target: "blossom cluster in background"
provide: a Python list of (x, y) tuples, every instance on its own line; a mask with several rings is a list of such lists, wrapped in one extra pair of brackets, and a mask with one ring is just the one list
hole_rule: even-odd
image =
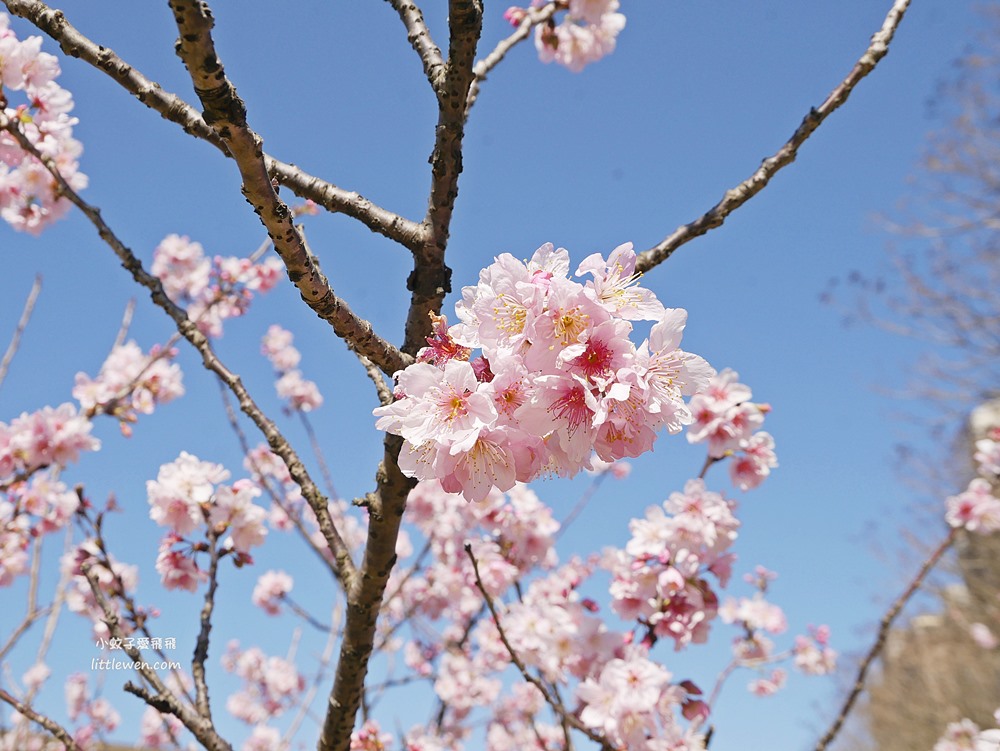
[(222, 546), (223, 552), (234, 552), (238, 561), (248, 561), (250, 548), (263, 544), (267, 531), (265, 525), (266, 511), (252, 502), (262, 491), (249, 479), (238, 480), (231, 485), (224, 484), (231, 474), (220, 465), (202, 461), (183, 451), (177, 459), (160, 467), (157, 479), (146, 482), (151, 519), (170, 530), (161, 542), (156, 568), (166, 589), (184, 589), (192, 592), (204, 578), (194, 559), (195, 553), (207, 549), (201, 544), (191, 542), (194, 533), (204, 530), (213, 537), (229, 532)]
[[(638, 287), (633, 247), (630, 242), (613, 250), (606, 261), (599, 253), (587, 257), (576, 270), (576, 276), (591, 275), (584, 285), (569, 278), (569, 252), (543, 244), (527, 264), (506, 253), (481, 272), (478, 285), (465, 287), (455, 309), (460, 322), (447, 330), (438, 318), (434, 335), (413, 364), (396, 374), (396, 402), (376, 409), (376, 427), (407, 439), (398, 461), (404, 473), (422, 480), (438, 479), (448, 492), (460, 492), (469, 500), (483, 500), (494, 487), (503, 491), (546, 474), (569, 476), (589, 467), (592, 452), (605, 462), (637, 456), (651, 449), (660, 427), (674, 434), (695, 420), (683, 398), (704, 389), (715, 372), (704, 359), (679, 349), (687, 311), (664, 308), (651, 291)], [(637, 346), (630, 340), (634, 320), (655, 320), (647, 340)], [(477, 348), (482, 355), (469, 360)]]
[[(561, 4), (565, 12), (558, 24), (551, 18), (535, 27), (535, 44), (542, 62), (556, 62), (574, 72), (580, 72), (588, 64), (599, 60), (614, 51), (618, 34), (624, 29), (626, 22), (625, 16), (618, 12), (619, 0), (569, 0)], [(503, 15), (513, 26), (518, 26), (530, 16), (530, 9), (511, 6)], [(548, 4), (546, 0), (532, 0), (531, 8), (536, 9)]]
[(974, 459), (977, 466), (977, 477), (971, 480), (966, 490), (961, 493), (946, 500), (946, 519), (951, 526), (982, 534), (987, 534), (1000, 531), (1000, 498), (997, 497), (994, 489), (1000, 477), (1000, 437), (995, 429), (988, 437), (977, 441)]
[[(944, 734), (933, 747), (933, 751), (996, 751), (1000, 746), (1000, 727), (996, 728), (982, 730), (977, 724), (968, 719), (948, 724)], [(996, 723), (1000, 726), (1000, 709), (998, 709), (994, 716)]]
[(717, 461), (730, 456), (729, 471), (733, 484), (744, 491), (759, 486), (777, 464), (773, 438), (769, 433), (759, 430), (770, 407), (766, 404), (758, 404), (750, 401), (752, 394), (750, 388), (738, 381), (738, 374), (730, 369), (725, 369), (712, 378), (707, 389), (693, 396), (689, 403), (695, 422), (688, 428), (687, 437), (690, 443), (707, 442), (709, 457)]
[(315, 382), (304, 378), (297, 367), (301, 359), (301, 353), (292, 345), (293, 337), (292, 333), (277, 325), (271, 325), (262, 340), (262, 352), (268, 359), (279, 376), (275, 386), (279, 397), (288, 400), (289, 408), (294, 411), (310, 412), (323, 404), (323, 398)]
[(173, 302), (187, 306), (187, 315), (207, 336), (222, 337), (224, 320), (245, 315), (255, 293), (264, 293), (273, 288), (283, 276), (283, 266), (280, 260), (272, 256), (260, 262), (249, 258), (216, 256), (210, 259), (205, 255), (203, 247), (186, 236), (172, 234), (164, 238), (154, 251), (151, 273), (160, 278), (167, 295)]
[[(83, 148), (72, 136), (73, 127), (79, 121), (68, 114), (73, 108), (73, 96), (54, 81), (61, 72), (57, 57), (41, 51), (41, 37), (32, 36), (20, 41), (9, 27), (9, 16), (0, 12), (0, 104), (6, 117), (21, 131), (44, 158), (51, 160), (62, 176), (75, 191), (87, 187), (87, 176), (78, 171), (78, 160)], [(31, 154), (25, 152), (10, 133), (3, 130), (0, 134), (0, 216), (15, 229), (37, 235), (49, 224), (64, 215), (71, 205), (68, 199), (60, 196), (57, 185), (45, 167)]]
[(125, 344), (115, 346), (101, 367), (96, 379), (78, 372), (72, 394), (80, 403), (82, 409), (89, 415), (104, 413), (117, 417), (125, 435), (130, 435), (130, 424), (137, 420), (137, 414), (151, 414), (157, 404), (167, 403), (183, 395), (182, 374), (178, 364), (169, 362), (177, 353), (175, 349), (164, 349), (156, 345), (146, 355), (133, 340)]
[(31, 539), (64, 527), (78, 507), (80, 499), (57, 476), (58, 470), (77, 460), (81, 452), (97, 451), (101, 443), (91, 435), (91, 422), (77, 411), (75, 405), (67, 403), (55, 408), (45, 407), (32, 413), (23, 413), (9, 424), (0, 422), (0, 587), (8, 586), (28, 569), (28, 547)]

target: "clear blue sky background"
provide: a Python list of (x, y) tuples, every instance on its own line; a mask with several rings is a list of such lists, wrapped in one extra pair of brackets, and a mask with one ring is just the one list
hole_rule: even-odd
[[(771, 480), (741, 503), (740, 571), (762, 564), (780, 573), (773, 595), (789, 614), (790, 636), (812, 623), (830, 623), (836, 648), (851, 654), (867, 644), (881, 609), (901, 583), (900, 572), (873, 554), (872, 543), (892, 547), (912, 498), (892, 471), (894, 442), (920, 439), (890, 417), (896, 407), (873, 387), (900, 384), (919, 349), (871, 329), (844, 329), (837, 312), (818, 301), (829, 279), (855, 269), (878, 274), (887, 237), (872, 216), (890, 209), (906, 188), (932, 121), (926, 103), (979, 23), (970, 2), (915, 0), (885, 61), (803, 148), (797, 162), (718, 230), (692, 243), (643, 279), (666, 304), (690, 311), (685, 346), (720, 368), (732, 366), (774, 412), (767, 420), (782, 463)], [(578, 75), (539, 63), (531, 45), (518, 47), (485, 84), (468, 126), (465, 161), (449, 251), (456, 292), (500, 251), (525, 257), (546, 240), (568, 248), (575, 260), (630, 240), (643, 249), (706, 210), (773, 152), (852, 67), (891, 4), (887, 0), (623, 1), (628, 23), (615, 54)], [(384, 2), (276, 3), (216, 2), (217, 46), (269, 152), (415, 220), (425, 212), (435, 111), (431, 93), (395, 13)], [(188, 234), (213, 254), (249, 254), (264, 234), (239, 192), (235, 166), (138, 104), (111, 81), (79, 61), (66, 60), (61, 83), (75, 94), (89, 199), (144, 260), (167, 233)], [(69, 399), (75, 372), (97, 373), (134, 286), (87, 223), (75, 215), (36, 239), (1, 228), (0, 335), (6, 342), (36, 272), (44, 275), (44, 290), (17, 359), (0, 395), (0, 420)], [(160, 634), (177, 636), (185, 660), (193, 643), (195, 598), (156, 593), (152, 549), (159, 532), (147, 517), (144, 483), (183, 449), (241, 472), (238, 444), (226, 425), (216, 385), (182, 347), (188, 398), (139, 423), (130, 441), (109, 421), (96, 427), (105, 448), (65, 474), (99, 500), (114, 491), (127, 511), (108, 530), (118, 557), (143, 564), (142, 600), (164, 609)], [(373, 390), (344, 346), (286, 288), (258, 302), (250, 318), (230, 322), (218, 349), (265, 406), (278, 415), (270, 368), (258, 352), (260, 337), (272, 321), (294, 330), (306, 376), (317, 380), (328, 401), (313, 417), (343, 496), (368, 492), (382, 444), (372, 425)], [(342, 216), (309, 218), (308, 235), (336, 289), (389, 340), (401, 340), (409, 254)], [(792, 689), (765, 701), (747, 695), (745, 675), (736, 677), (718, 707), (713, 751), (805, 749), (833, 714), (838, 695), (824, 679), (793, 678)], [(176, 31), (166, 4), (68, 0), (63, 7), (72, 23), (190, 102), (195, 97), (173, 47)], [(663, 436), (654, 453), (638, 461), (628, 484), (607, 483), (566, 539), (566, 553), (626, 542), (628, 519), (683, 485), (699, 468), (704, 452)], [(265, 637), (273, 622), (249, 608), (249, 594), (258, 573), (309, 556), (281, 540), (261, 550), (255, 570), (226, 572), (210, 670), (216, 678), (225, 640), (235, 636), (281, 654), (288, 644), (287, 625)], [(731, 631), (718, 623), (712, 645), (677, 659), (664, 644), (657, 654), (675, 674), (709, 686), (725, 661)], [(94, 651), (75, 616), (66, 615), (50, 660), (62, 670), (86, 670)], [(169, 320), (140, 295), (132, 333), (145, 348), (170, 336)], [(536, 488), (562, 517), (572, 508), (584, 484), (550, 481)], [(334, 589), (324, 577), (298, 578), (295, 596), (321, 614)], [(487, 4), (482, 53), (509, 32), (500, 5)], [(1, 592), (0, 634), (12, 628), (23, 604), (23, 586)], [(137, 702), (109, 685), (106, 690), (124, 716), (138, 716)], [(439, 1), (426, 11), (437, 40), (447, 40)], [(61, 684), (54, 680), (43, 695), (62, 712)], [(286, 421), (290, 438), (306, 445), (296, 422)], [(238, 739), (243, 731), (224, 718), (219, 725)], [(24, 655), (12, 664), (16, 676), (31, 662)], [(222, 691), (215, 691), (217, 712), (224, 716)], [(403, 717), (404, 728), (425, 715)], [(727, 486), (722, 471), (710, 483)]]

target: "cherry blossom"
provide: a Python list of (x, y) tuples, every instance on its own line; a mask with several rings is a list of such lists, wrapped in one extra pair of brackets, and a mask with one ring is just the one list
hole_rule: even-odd
[(0, 422), (0, 479), (10, 479), (14, 473), (28, 474), (40, 468), (55, 464), (64, 467), (78, 460), (80, 453), (86, 451), (97, 451), (100, 447), (100, 441), (90, 435), (91, 425), (85, 416), (79, 414), (73, 404), (65, 403), (56, 408), (47, 406), (32, 413), (23, 413), (8, 425)]
[[(651, 449), (660, 426), (673, 433), (694, 420), (683, 399), (706, 387), (714, 372), (703, 359), (678, 349), (686, 320), (685, 310), (664, 309), (652, 293), (635, 286), (635, 254), (628, 242), (615, 249), (606, 262), (598, 253), (587, 258), (577, 272), (593, 277), (583, 284), (569, 279), (569, 252), (546, 243), (525, 263), (506, 253), (481, 272), (478, 285), (464, 288), (456, 310), (460, 322), (446, 330), (441, 317), (435, 317), (435, 332), (413, 365), (395, 374), (395, 403), (375, 409), (376, 427), (407, 439), (399, 458), (403, 473), (421, 480), (439, 479), (448, 492), (460, 492), (469, 500), (482, 501), (494, 487), (502, 491), (549, 473), (570, 476), (589, 468), (594, 452), (602, 462), (634, 457)], [(655, 320), (649, 339), (637, 348), (630, 340), (633, 319)], [(478, 347), (483, 355), (472, 358)]]
[(828, 646), (829, 636), (829, 629), (825, 626), (819, 626), (811, 630), (810, 636), (797, 635), (793, 650), (795, 667), (805, 673), (811, 675), (823, 675), (831, 673), (835, 669), (837, 652)]
[[(61, 71), (56, 57), (41, 51), (42, 37), (32, 36), (20, 41), (10, 28), (7, 14), (0, 14), (0, 102), (4, 107), (4, 115), (16, 124), (20, 131), (43, 156), (52, 160), (61, 175), (74, 190), (83, 190), (89, 181), (79, 170), (78, 159), (82, 152), (82, 145), (71, 136), (78, 120), (68, 114), (73, 108), (72, 95), (54, 81)], [(0, 216), (15, 229), (36, 235), (67, 212), (71, 205), (70, 201), (61, 195), (58, 185), (46, 169), (32, 154), (26, 153), (7, 131), (0, 133)], [(21, 95), (10, 99), (16, 91)]]
[(223, 322), (227, 319), (245, 315), (255, 293), (264, 293), (273, 288), (283, 273), (283, 267), (279, 259), (270, 257), (259, 263), (247, 258), (216, 256), (210, 260), (205, 254), (203, 247), (186, 236), (170, 234), (158, 245), (153, 254), (152, 273), (161, 279), (167, 294), (175, 303), (186, 305), (188, 316), (207, 336), (220, 337), (223, 332)]
[(106, 413), (119, 419), (124, 432), (128, 431), (127, 424), (137, 421), (136, 413), (151, 414), (157, 404), (167, 403), (183, 395), (182, 375), (178, 365), (168, 361), (176, 356), (176, 349), (164, 350), (156, 345), (145, 355), (134, 341), (114, 347), (102, 366), (96, 378), (92, 379), (84, 373), (77, 373), (73, 395), (87, 414)]
[(288, 400), (290, 409), (294, 411), (310, 412), (322, 405), (323, 399), (315, 383), (303, 378), (301, 371), (296, 368), (301, 359), (301, 353), (292, 345), (293, 335), (278, 325), (271, 325), (262, 341), (262, 352), (272, 364), (279, 375), (275, 386), (279, 397)]
[(292, 589), (293, 583), (292, 577), (283, 571), (270, 570), (260, 576), (252, 594), (252, 603), (261, 608), (270, 615), (278, 615), (281, 611), (280, 603), (283, 597)]
[(243, 680), (243, 688), (229, 697), (226, 707), (233, 715), (244, 722), (255, 725), (277, 716), (293, 705), (305, 687), (305, 682), (290, 661), (274, 656), (267, 656), (258, 648), (252, 647), (244, 651), (240, 650), (238, 641), (231, 641), (222, 660), (223, 667)]
[(960, 527), (972, 532), (987, 534), (1000, 530), (1000, 499), (994, 496), (991, 484), (983, 478), (974, 478), (969, 484), (967, 490), (946, 500), (946, 519), (952, 527)]
[[(546, 63), (554, 61), (578, 73), (588, 64), (596, 61), (614, 51), (617, 36), (625, 26), (625, 16), (617, 12), (619, 5), (618, 0), (574, 0), (569, 3), (568, 11), (560, 23), (549, 22), (536, 27), (535, 42), (541, 61)], [(505, 15), (512, 21), (519, 15), (510, 8)]]

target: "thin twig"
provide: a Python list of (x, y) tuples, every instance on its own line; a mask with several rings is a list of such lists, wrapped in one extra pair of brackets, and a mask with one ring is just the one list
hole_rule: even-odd
[(24, 703), (20, 702), (4, 689), (0, 689), (0, 699), (12, 707), (20, 714), (44, 728), (61, 742), (71, 751), (83, 751), (67, 730), (50, 718), (40, 714)]
[(303, 522), (300, 513), (294, 511), (274, 489), (252, 457), (250, 447), (245, 434), (239, 424), (236, 413), (228, 399), (228, 391), (226, 385), (221, 379), (217, 379), (220, 389), (220, 394), (229, 423), (236, 436), (242, 451), (250, 463), (251, 469), (261, 480), (260, 484), (274, 502), (292, 522), (302, 539), (319, 558), (325, 567), (329, 569), (335, 579), (339, 580), (337, 569), (335, 565), (315, 541)]
[(848, 75), (827, 97), (819, 107), (811, 109), (790, 139), (772, 156), (764, 160), (759, 168), (747, 179), (727, 192), (719, 203), (696, 220), (681, 226), (658, 244), (638, 255), (635, 270), (640, 273), (648, 271), (665, 260), (682, 245), (722, 225), (728, 216), (762, 190), (777, 172), (795, 160), (799, 148), (817, 129), (825, 119), (844, 103), (857, 84), (871, 72), (888, 51), (889, 45), (909, 5), (911, 0), (895, 0), (881, 28), (872, 38), (869, 46)]
[(564, 520), (560, 523), (560, 527), (555, 534), (557, 540), (566, 530), (580, 515), (592, 499), (598, 489), (607, 475), (607, 471), (599, 474), (594, 478), (571, 511)]
[(465, 544), (464, 549), (472, 564), (475, 577), (476, 585), (483, 597), (492, 617), (500, 639), (507, 651), (512, 662), (517, 668), (525, 680), (539, 690), (546, 702), (558, 716), (566, 721), (574, 728), (582, 732), (607, 751), (614, 751), (610, 742), (601, 735), (585, 725), (576, 717), (569, 713), (559, 700), (548, 689), (545, 683), (531, 674), (510, 643), (503, 628), (500, 618), (492, 598), (487, 591), (481, 577), (477, 560), (474, 555), (470, 544)]
[(423, 346), (431, 332), (430, 313), (439, 314), (444, 297), (451, 289), (451, 270), (445, 265), (445, 255), (462, 164), (466, 103), (472, 82), (476, 50), (482, 27), (483, 12), (481, 0), (448, 0), (449, 38), (448, 59), (444, 81), (438, 95), (438, 118), (435, 130), (435, 141), (431, 157), (431, 187), (424, 224), (427, 229), (426, 241), (414, 250), (414, 266), (407, 283), (411, 298), (405, 326), (403, 352), (413, 355)]
[(113, 637), (121, 639), (123, 643), (122, 648), (133, 662), (136, 670), (153, 689), (155, 693), (129, 682), (125, 684), (124, 690), (142, 699), (150, 706), (165, 714), (171, 714), (178, 718), (184, 725), (208, 751), (232, 751), (232, 746), (219, 735), (210, 719), (199, 714), (193, 707), (181, 703), (177, 696), (168, 688), (158, 674), (142, 658), (141, 652), (133, 646), (129, 646), (120, 624), (119, 616), (112, 608), (101, 588), (100, 583), (92, 570), (92, 563), (88, 561), (81, 564), (81, 570), (88, 582), (97, 604), (104, 614), (104, 621)]
[(534, 27), (551, 19), (562, 4), (557, 0), (551, 0), (543, 6), (527, 8), (525, 15), (515, 31), (499, 42), (491, 53), (476, 63), (473, 69), (474, 77), (467, 96), (465, 117), (468, 118), (469, 112), (477, 100), (481, 84), (486, 80), (488, 75), (504, 58), (509, 51), (519, 43), (527, 39), (531, 31)]
[(340, 633), (341, 619), (341, 609), (338, 603), (333, 611), (331, 620), (333, 624), (330, 630), (313, 679), (309, 688), (299, 705), (298, 712), (289, 724), (282, 739), (280, 747), (281, 751), (290, 747), (291, 741), (295, 736), (303, 722), (326, 674), (327, 669), (331, 662), (335, 645)]
[(421, 59), (425, 74), (435, 93), (439, 93), (443, 84), (446, 66), (440, 48), (434, 43), (424, 19), (422, 12), (417, 4), (409, 0), (386, 0), (397, 12), (407, 31), (408, 40)]
[(176, 51), (189, 73), (196, 92), (204, 108), (203, 118), (224, 141), (238, 168), (242, 182), (242, 192), (264, 226), (301, 297), (314, 313), (330, 325), (338, 336), (352, 344), (389, 375), (413, 361), (393, 345), (375, 333), (371, 323), (355, 314), (344, 300), (336, 294), (321, 269), (313, 262), (291, 209), (279, 198), (263, 157), (261, 137), (248, 125), (246, 106), (225, 74), (225, 69), (217, 54), (212, 35), (214, 20), (205, 0), (169, 0), (180, 33)]
[(365, 369), (368, 376), (374, 385), (381, 405), (386, 406), (392, 403), (394, 399), (392, 391), (387, 384), (381, 370), (369, 359), (352, 347), (348, 347), (358, 358), (360, 362)]
[(11, 363), (18, 350), (21, 338), (29, 322), (34, 309), (37, 298), (41, 290), (42, 277), (37, 274), (29, 292), (20, 317), (11, 340), (0, 363), (0, 388), (7, 375)]
[(33, 538), (32, 547), (32, 554), (29, 575), (28, 599), (25, 616), (12, 633), (0, 651), (0, 662), (4, 658), (33, 624), (49, 610), (45, 608), (39, 609), (37, 605), (37, 595), (39, 584), (42, 538)]
[(917, 574), (904, 591), (894, 602), (882, 618), (875, 641), (861, 662), (852, 689), (844, 701), (837, 716), (827, 731), (815, 746), (815, 751), (825, 751), (841, 729), (856, 701), (864, 689), (867, 672), (883, 648), (893, 623), (908, 601), (918, 590), (929, 573), (955, 542), (957, 535), (957, 530), (953, 528), (945, 539), (924, 562)]
[(338, 573), (346, 586), (356, 575), (350, 552), (335, 526), (324, 498), (296, 453), (277, 427), (263, 412), (254, 401), (238, 376), (227, 368), (215, 353), (208, 339), (188, 317), (185, 311), (174, 303), (167, 295), (160, 280), (146, 271), (137, 257), (117, 236), (102, 218), (99, 210), (83, 200), (61, 175), (52, 160), (44, 157), (22, 132), (16, 123), (0, 111), (0, 129), (9, 132), (23, 149), (43, 164), (56, 181), (62, 194), (81, 210), (97, 230), (101, 238), (113, 251), (136, 282), (150, 291), (151, 300), (172, 318), (180, 334), (201, 354), (204, 367), (218, 375), (237, 398), (241, 408), (258, 427), (267, 439), (271, 450), (284, 461), (292, 478), (300, 485), (304, 496), (314, 510), (321, 530), (334, 556)]
[(341, 498), (336, 488), (330, 470), (323, 451), (312, 424), (307, 415), (303, 410), (297, 410), (299, 416), (304, 428), (314, 456), (320, 469), (327, 491), (332, 499), (337, 500)]
[(192, 675), (196, 693), (195, 707), (202, 717), (211, 720), (209, 691), (205, 675), (205, 663), (207, 659), (212, 625), (211, 620), (214, 609), (218, 580), (218, 566), (220, 554), (218, 543), (218, 536), (209, 522), (208, 537), (209, 551), (208, 586), (206, 590), (200, 615), (200, 627), (192, 662)]
[[(12, 14), (26, 19), (57, 42), (64, 53), (71, 57), (80, 59), (106, 74), (145, 105), (158, 113), (164, 118), (181, 126), (185, 132), (214, 146), (227, 157), (231, 156), (224, 141), (202, 118), (195, 108), (176, 95), (164, 90), (125, 61), (107, 46), (99, 45), (82, 34), (68, 22), (63, 12), (37, 0), (4, 0), (4, 4)], [(370, 229), (410, 249), (421, 243), (424, 233), (423, 226), (376, 205), (358, 193), (342, 189), (291, 165), (263, 154), (268, 173), (301, 198), (311, 200), (329, 211), (344, 214), (358, 220)]]
[(114, 342), (113, 349), (123, 346), (129, 331), (134, 314), (136, 303), (134, 298), (130, 298), (125, 308), (119, 330)]

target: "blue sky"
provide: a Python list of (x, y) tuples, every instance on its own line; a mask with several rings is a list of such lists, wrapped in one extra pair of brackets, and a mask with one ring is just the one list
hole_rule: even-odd
[[(970, 2), (915, 2), (882, 64), (803, 148), (797, 160), (720, 229), (691, 243), (642, 280), (667, 305), (690, 311), (685, 346), (720, 368), (732, 367), (774, 411), (767, 420), (782, 464), (762, 489), (740, 500), (744, 525), (736, 550), (746, 571), (759, 563), (779, 572), (773, 598), (787, 609), (791, 634), (811, 623), (830, 623), (838, 650), (860, 651), (903, 574), (873, 554), (873, 545), (893, 547), (913, 498), (893, 472), (893, 444), (922, 438), (892, 416), (898, 407), (875, 389), (901, 384), (919, 347), (871, 329), (843, 328), (838, 312), (818, 301), (830, 278), (883, 270), (886, 235), (874, 218), (904, 195), (929, 128), (928, 100), (978, 25)], [(872, 0), (667, 2), (625, 1), (628, 24), (613, 55), (578, 75), (539, 62), (530, 44), (517, 48), (485, 84), (467, 129), (465, 163), (448, 252), (456, 292), (500, 251), (525, 257), (546, 240), (568, 248), (575, 261), (630, 240), (643, 249), (706, 210), (785, 142), (799, 122), (850, 70), (890, 4)], [(269, 152), (415, 220), (424, 214), (435, 116), (433, 98), (396, 15), (384, 2), (274, 4), (252, 1), (215, 4), (218, 49)], [(88, 199), (142, 258), (169, 232), (191, 235), (212, 254), (249, 254), (264, 232), (239, 193), (236, 168), (81, 63), (68, 60), (60, 83), (75, 93)], [(117, 331), (123, 308), (137, 291), (89, 226), (75, 215), (36, 239), (0, 227), (6, 271), (0, 278), (0, 339), (7, 340), (35, 272), (44, 275), (44, 290), (18, 357), (0, 393), (0, 420), (69, 398), (75, 372), (96, 373)], [(231, 322), (218, 348), (266, 408), (279, 414), (269, 366), (258, 353), (260, 336), (273, 321), (295, 331), (306, 377), (316, 380), (328, 401), (313, 417), (342, 494), (351, 497), (369, 491), (382, 440), (372, 428), (373, 391), (350, 354), (287, 289), (260, 300), (249, 318)], [(157, 533), (146, 515), (144, 482), (182, 449), (240, 472), (239, 447), (226, 425), (215, 385), (184, 350), (187, 398), (140, 423), (127, 442), (110, 422), (97, 426), (106, 448), (65, 474), (99, 499), (114, 491), (128, 512), (110, 531), (120, 558), (144, 561), (144, 581), (155, 582), (149, 548)], [(336, 289), (389, 340), (401, 340), (410, 255), (343, 216), (309, 218), (306, 231)], [(804, 749), (832, 715), (837, 695), (827, 680), (794, 678), (793, 689), (766, 701), (748, 696), (738, 675), (719, 705), (713, 751)], [(654, 453), (638, 461), (628, 484), (607, 483), (565, 540), (572, 551), (625, 543), (628, 519), (663, 499), (699, 470), (702, 454), (681, 439), (662, 437)], [(65, 3), (66, 16), (91, 38), (112, 48), (165, 88), (193, 101), (190, 83), (172, 48), (176, 34), (166, 3), (134, 5), (90, 0)], [(232, 571), (224, 583), (235, 601), (221, 610), (215, 656), (230, 635), (268, 626), (264, 616), (246, 610), (255, 575)], [(713, 645), (680, 659), (665, 651), (658, 654), (674, 673), (708, 685), (721, 667), (730, 635), (720, 623)], [(190, 642), (195, 603), (188, 595), (159, 596), (147, 589), (164, 611), (163, 633)], [(171, 335), (167, 317), (140, 296), (132, 333), (145, 348)], [(561, 518), (572, 509), (582, 484), (550, 481), (535, 488)], [(53, 654), (65, 658), (90, 647), (68, 614)], [(487, 5), (481, 53), (509, 32), (500, 6)], [(277, 545), (260, 553), (258, 573), (297, 553)], [(446, 40), (441, 10), (425, 9), (435, 37)], [(325, 602), (333, 588), (323, 580), (306, 599)], [(2, 596), (18, 612), (24, 591), (15, 588)], [(302, 443), (299, 426), (286, 419), (289, 437)], [(126, 716), (134, 700), (120, 697), (115, 703)], [(14, 623), (5, 603), (0, 633)], [(721, 471), (709, 480), (726, 487)]]

